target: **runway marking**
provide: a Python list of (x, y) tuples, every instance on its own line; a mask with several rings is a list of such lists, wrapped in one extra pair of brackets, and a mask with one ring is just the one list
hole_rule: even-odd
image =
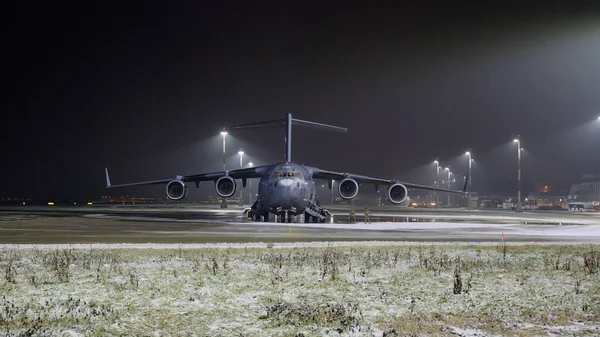
[(292, 232), (292, 226), (290, 225), (288, 225), (289, 231), (286, 233), (277, 233), (281, 236), (305, 236), (308, 234), (304, 233), (300, 233)]

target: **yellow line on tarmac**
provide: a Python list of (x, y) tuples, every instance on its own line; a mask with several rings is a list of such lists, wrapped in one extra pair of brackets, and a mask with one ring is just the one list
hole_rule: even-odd
[(304, 233), (300, 233), (292, 232), (292, 230), (291, 226), (288, 226), (289, 230), (287, 233), (278, 233), (279, 235), (284, 236), (305, 236), (308, 234)]

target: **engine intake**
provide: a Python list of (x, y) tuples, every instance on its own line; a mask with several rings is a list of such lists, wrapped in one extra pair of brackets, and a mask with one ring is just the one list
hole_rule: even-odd
[(388, 190), (388, 198), (392, 203), (396, 204), (400, 204), (406, 200), (408, 195), (408, 191), (406, 187), (400, 183), (396, 183), (391, 186)]
[(223, 176), (217, 180), (215, 184), (216, 192), (219, 196), (224, 198), (228, 198), (234, 195), (236, 191), (236, 183), (234, 179), (228, 176)]
[(182, 181), (177, 179), (171, 181), (167, 184), (166, 189), (167, 197), (172, 200), (182, 200), (187, 194), (188, 189), (187, 188), (186, 184)]
[(338, 192), (340, 196), (342, 198), (347, 200), (355, 198), (358, 193), (359, 189), (359, 186), (357, 182), (353, 179), (349, 178), (345, 178), (339, 183), (338, 188)]

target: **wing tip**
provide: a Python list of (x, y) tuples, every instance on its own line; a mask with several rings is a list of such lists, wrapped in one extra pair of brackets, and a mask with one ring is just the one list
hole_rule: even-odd
[(106, 188), (110, 188), (111, 186), (111, 184), (108, 171), (107, 167), (105, 166), (106, 183)]

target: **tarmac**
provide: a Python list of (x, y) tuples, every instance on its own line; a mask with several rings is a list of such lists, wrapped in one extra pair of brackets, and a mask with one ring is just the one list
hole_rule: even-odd
[(486, 242), (514, 241), (523, 242), (567, 242), (600, 243), (600, 213), (573, 213), (565, 211), (529, 212), (517, 213), (513, 211), (412, 208), (388, 206), (371, 208), (371, 224), (365, 224), (362, 215), (363, 207), (357, 207), (357, 224), (348, 224), (349, 207), (345, 206), (334, 206), (329, 208), (333, 214), (332, 220), (325, 224), (304, 224), (300, 218), (298, 223), (286, 224), (267, 222), (251, 222), (244, 218), (241, 207), (231, 206), (225, 210), (213, 205), (166, 204), (162, 205), (22, 206), (0, 206), (0, 244), (75, 244), (98, 243), (219, 243), (268, 242), (345, 241), (393, 241)]

